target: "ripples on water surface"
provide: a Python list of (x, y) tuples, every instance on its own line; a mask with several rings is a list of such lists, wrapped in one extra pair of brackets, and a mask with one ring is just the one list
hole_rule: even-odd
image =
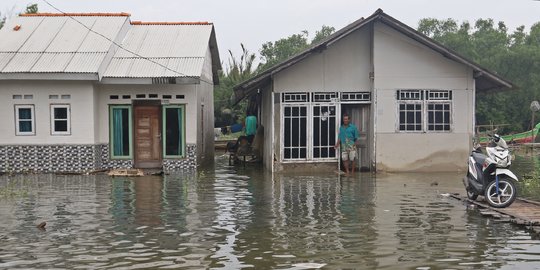
[[(0, 181), (0, 187), (5, 187), (8, 180), (28, 193), (0, 199), (0, 269), (53, 269), (309, 269), (532, 269), (540, 265), (540, 242), (519, 227), (486, 219), (459, 202), (438, 194), (449, 192), (462, 192), (461, 174), (381, 174), (375, 178), (370, 174), (362, 174), (352, 178), (338, 177), (334, 174), (308, 176), (290, 175), (273, 176), (261, 172), (261, 168), (238, 168), (226, 166), (227, 160), (217, 159), (216, 168), (201, 171), (197, 176), (171, 175), (162, 177), (114, 178), (103, 176), (53, 176), (49, 175), (4, 177)], [(35, 225), (47, 220), (46, 232), (37, 229)]]

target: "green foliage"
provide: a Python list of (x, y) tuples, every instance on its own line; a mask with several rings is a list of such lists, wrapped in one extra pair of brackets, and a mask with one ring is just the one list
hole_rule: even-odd
[(520, 195), (518, 196), (533, 199), (537, 200), (540, 199), (539, 196), (538, 191), (540, 191), (540, 172), (536, 169), (522, 176), (522, 178), (518, 183)]
[(308, 31), (303, 31), (299, 34), (294, 34), (286, 38), (273, 42), (265, 42), (260, 50), (261, 64), (257, 66), (255, 63), (256, 55), (249, 52), (241, 43), (242, 53), (238, 60), (229, 49), (229, 58), (226, 70), (219, 74), (220, 83), (216, 88), (214, 95), (214, 104), (215, 126), (220, 127), (227, 126), (236, 123), (242, 123), (245, 117), (247, 101), (244, 101), (233, 107), (233, 87), (244, 81), (249, 79), (272, 66), (279, 63), (300, 52), (312, 44), (316, 43), (323, 40), (334, 32), (336, 28), (323, 25), (321, 29), (317, 31), (312, 41), (308, 41)]
[[(517, 86), (519, 90), (515, 90), (498, 92), (478, 93), (476, 101), (476, 124), (510, 124), (501, 133), (517, 132), (531, 129), (531, 112), (528, 105), (533, 101), (540, 99), (540, 23), (533, 25), (527, 35), (524, 26), (519, 27), (511, 34), (503, 22), (496, 23), (491, 19), (480, 19), (476, 21), (473, 28), (467, 21), (459, 24), (453, 19), (440, 20), (429, 18), (420, 20), (418, 31), (428, 36), (508, 80)], [(537, 115), (534, 119), (540, 119)]]
[[(33, 14), (38, 13), (38, 4), (31, 4), (29, 5), (28, 5), (23, 13), (29, 14)], [(3, 15), (1, 11), (0, 13), (0, 29), (2, 29), (5, 24), (6, 21), (8, 16), (7, 17), (6, 13), (5, 11)], [(7, 13), (14, 14), (10, 12), (9, 12)], [(12, 10), (13, 11), (14, 7)]]
[(1, 11), (0, 13), (0, 29), (2, 29), (6, 21), (6, 16), (4, 15), (2, 15)]
[(236, 106), (233, 106), (234, 101), (233, 97), (233, 87), (238, 84), (250, 78), (255, 75), (255, 71), (257, 67), (254, 61), (256, 58), (256, 54), (249, 52), (241, 43), (242, 52), (240, 59), (236, 59), (232, 52), (229, 49), (229, 56), (228, 65), (225, 71), (220, 71), (219, 75), (220, 83), (214, 92), (214, 104), (215, 126), (218, 127), (228, 126), (237, 122), (242, 122), (244, 117), (246, 106), (246, 101), (242, 102)]
[(325, 39), (329, 36), (335, 32), (335, 28), (329, 26), (323, 25), (321, 29), (321, 30), (316, 31), (315, 36), (311, 42), (311, 44), (315, 44)]
[(262, 63), (259, 67), (259, 71), (263, 71), (297, 54), (306, 49), (311, 45), (323, 40), (330, 35), (335, 32), (335, 28), (323, 25), (320, 30), (316, 31), (315, 37), (309, 42), (309, 33), (305, 30), (298, 34), (294, 34), (286, 38), (280, 39), (274, 42), (267, 42), (262, 45), (260, 52)]
[(267, 42), (263, 44), (261, 50), (260, 48), (261, 60), (265, 63), (260, 66), (261, 70), (265, 70), (286, 59), (294, 55), (307, 48), (309, 45), (307, 38), (309, 32), (304, 31), (300, 34), (294, 34), (286, 38), (283, 38), (277, 41), (273, 42)]
[(29, 4), (26, 8), (24, 12), (26, 14), (33, 14), (38, 13), (38, 5), (36, 4)]

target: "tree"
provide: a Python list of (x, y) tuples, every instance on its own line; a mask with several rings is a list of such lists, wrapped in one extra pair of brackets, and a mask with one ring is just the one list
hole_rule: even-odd
[(222, 70), (219, 75), (220, 79), (220, 83), (217, 87), (214, 98), (214, 107), (215, 123), (216, 127), (231, 125), (238, 121), (243, 121), (246, 105), (245, 101), (233, 107), (233, 87), (238, 84), (250, 78), (255, 75), (255, 71), (257, 67), (255, 63), (256, 55), (250, 52), (241, 43), (242, 53), (239, 59), (235, 57), (231, 50), (229, 50), (229, 57), (228, 64), (223, 72)]
[(6, 21), (6, 16), (4, 15), (2, 15), (1, 11), (0, 13), (0, 29), (2, 29)]
[(274, 42), (267, 42), (262, 45), (260, 52), (262, 63), (259, 67), (259, 71), (263, 71), (297, 54), (306, 49), (311, 45), (316, 43), (324, 39), (335, 31), (335, 28), (323, 25), (319, 31), (316, 31), (315, 37), (309, 42), (309, 33), (305, 30), (298, 34), (294, 34), (288, 37), (280, 39)]
[[(36, 4), (32, 4), (28, 5), (23, 13), (28, 14), (33, 14), (38, 13), (38, 5)], [(2, 14), (2, 12), (0, 12), (0, 29), (2, 29), (5, 24), (6, 21), (8, 16), (6, 14)], [(12, 10), (13, 11), (14, 7)], [(11, 14), (13, 14), (12, 12)]]
[(463, 22), (458, 28), (458, 23), (454, 19), (440, 20), (427, 18), (420, 21), (418, 31), (432, 38), (512, 82), (520, 89), (518, 90), (498, 92), (478, 93), (476, 101), (476, 120), (478, 124), (511, 124), (502, 133), (522, 131), (530, 128), (531, 114), (529, 110), (529, 103), (540, 98), (540, 23), (533, 25), (529, 34), (525, 32), (525, 26), (518, 27), (513, 33), (509, 33), (506, 25), (502, 22), (495, 23), (492, 19), (480, 19), (476, 21), (473, 28), (468, 22)]
[(215, 123), (216, 127), (220, 127), (230, 125), (236, 122), (242, 122), (245, 113), (247, 102), (242, 102), (233, 107), (233, 87), (240, 83), (249, 79), (257, 74), (278, 63), (285, 60), (307, 48), (311, 44), (317, 43), (333, 33), (335, 28), (323, 25), (321, 29), (317, 31), (313, 40), (309, 41), (307, 31), (303, 31), (299, 34), (294, 34), (286, 38), (280, 39), (274, 42), (265, 42), (260, 50), (261, 64), (257, 66), (255, 63), (256, 55), (250, 52), (241, 43), (242, 51), (240, 58), (236, 58), (230, 50), (228, 64), (225, 71), (219, 73), (220, 83), (216, 89), (214, 103)]
[(311, 44), (315, 44), (325, 39), (329, 36), (335, 32), (335, 28), (329, 26), (323, 25), (321, 29), (321, 30), (316, 31), (315, 36), (311, 42)]
[(24, 12), (26, 14), (33, 14), (38, 13), (38, 4), (29, 4), (26, 8)]

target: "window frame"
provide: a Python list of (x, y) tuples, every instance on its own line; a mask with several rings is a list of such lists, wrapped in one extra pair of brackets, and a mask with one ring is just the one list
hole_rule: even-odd
[[(71, 135), (71, 108), (70, 104), (50, 104), (50, 127), (51, 135)], [(55, 130), (56, 126), (56, 121), (54, 111), (55, 108), (66, 108), (67, 112), (66, 119), (59, 119), (59, 122), (63, 120), (67, 121), (67, 131), (57, 131)]]
[[(109, 155), (111, 159), (118, 159), (122, 160), (133, 159), (133, 110), (131, 105), (110, 104), (109, 107)], [(114, 148), (113, 123), (113, 109), (128, 109), (128, 123), (129, 129), (128, 133), (129, 139), (128, 138), (129, 144), (129, 155), (123, 156), (114, 155)]]
[[(313, 160), (310, 154), (311, 149), (310, 148), (311, 139), (310, 132), (310, 125), (311, 107), (310, 103), (306, 102), (305, 103), (301, 102), (296, 103), (297, 102), (292, 102), (288, 103), (283, 103), (281, 106), (281, 131), (280, 137), (282, 143), (280, 149), (281, 153), (281, 160), (284, 162), (307, 161)], [(285, 120), (288, 116), (285, 116), (285, 108), (290, 108), (291, 112), (291, 116), (288, 117), (293, 119), (292, 112), (293, 108), (298, 108), (300, 114), (295, 118), (301, 119), (301, 107), (306, 109), (305, 121), (306, 121), (305, 131), (306, 135), (306, 146), (301, 146), (299, 141), (299, 146), (292, 146), (286, 147), (285, 144), (286, 137), (285, 130)], [(290, 149), (291, 151), (294, 149), (298, 149), (300, 157), (300, 153), (301, 149), (305, 149), (305, 158), (297, 157), (299, 158), (285, 158), (285, 151)], [(290, 125), (292, 128), (292, 119)], [(299, 133), (303, 131), (300, 128)]]
[[(15, 122), (15, 135), (18, 136), (35, 136), (36, 134), (36, 129), (35, 108), (34, 104), (15, 104), (14, 106), (15, 116), (14, 114)], [(19, 116), (19, 109), (30, 109), (31, 111), (31, 120), (30, 118), (31, 123), (32, 131), (28, 132), (22, 132), (19, 130), (20, 126), (20, 122), (21, 120)], [(23, 121), (27, 121), (27, 119), (23, 119)]]
[[(453, 90), (438, 90), (416, 89), (400, 89), (396, 91), (396, 133), (452, 133), (454, 128), (454, 119), (453, 115), (454, 111)], [(401, 130), (401, 104), (407, 105), (410, 104), (421, 104), (421, 118), (422, 122), (421, 126), (421, 130)], [(449, 130), (430, 130), (429, 115), (430, 112), (429, 105), (436, 105), (439, 104), (449, 104), (449, 118), (448, 120)], [(410, 94), (415, 92), (419, 95)], [(430, 125), (437, 125), (435, 122)]]
[[(162, 155), (164, 159), (180, 159), (186, 157), (186, 113), (185, 104), (169, 104), (167, 105), (163, 105), (162, 108)], [(167, 155), (166, 148), (167, 137), (166, 128), (166, 110), (169, 108), (175, 108), (181, 110), (181, 120), (182, 122), (180, 128), (182, 129), (181, 134), (182, 138), (181, 139), (181, 147), (180, 145), (181, 155)]]

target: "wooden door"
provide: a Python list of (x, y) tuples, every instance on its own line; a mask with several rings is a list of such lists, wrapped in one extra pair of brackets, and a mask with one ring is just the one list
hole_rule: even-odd
[(159, 106), (146, 106), (143, 105), (134, 107), (134, 137), (135, 141), (134, 145), (135, 159), (135, 168), (158, 168), (162, 167), (161, 152), (161, 141), (160, 108)]

